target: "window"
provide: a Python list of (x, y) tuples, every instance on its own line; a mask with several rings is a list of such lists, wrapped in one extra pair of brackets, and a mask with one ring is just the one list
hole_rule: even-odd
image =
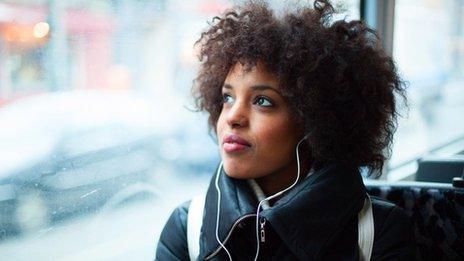
[[(404, 79), (409, 82), (408, 97), (410, 105), (409, 112), (404, 111), (395, 138), (395, 142), (392, 157), (388, 165), (392, 171), (391, 179), (401, 179), (416, 169), (415, 163), (417, 159), (429, 153), (442, 154), (452, 154), (457, 153), (463, 148), (462, 143), (464, 138), (464, 22), (464, 1), (442, 0), (432, 1), (424, 0), (418, 1), (398, 0), (395, 7), (393, 47), (393, 56)], [(403, 166), (408, 167), (409, 163), (413, 163), (412, 169), (405, 172), (397, 171)], [(456, 142), (462, 145), (456, 147)]]
[[(0, 126), (0, 252), (3, 259), (36, 259), (41, 260), (94, 259), (149, 260), (153, 258), (156, 238), (174, 206), (190, 198), (207, 185), (219, 159), (214, 140), (208, 135), (205, 115), (190, 112), (187, 108), (192, 107), (189, 91), (198, 65), (193, 44), (212, 17), (234, 3), (223, 0), (201, 0), (189, 1), (167, 0), (77, 0), (71, 1), (47, 0), (0, 0)], [(359, 0), (344, 1), (349, 18), (359, 18)], [(286, 2), (275, 0), (271, 2), (277, 9), (285, 8)]]

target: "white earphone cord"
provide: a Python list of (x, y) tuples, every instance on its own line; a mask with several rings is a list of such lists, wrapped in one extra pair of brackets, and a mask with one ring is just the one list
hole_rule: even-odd
[(298, 149), (300, 145), (304, 140), (306, 136), (298, 142), (296, 149), (297, 170), (297, 175), (296, 179), (292, 185), (285, 189), (279, 192), (275, 193), (275, 194), (264, 199), (260, 201), (258, 205), (256, 217), (256, 229), (257, 249), (256, 254), (254, 260), (255, 261), (257, 261), (259, 254), (260, 248), (259, 227), (259, 215), (261, 208), (262, 203), (263, 203), (281, 195), (289, 190), (294, 187), (297, 183), (299, 179), (300, 173), (300, 167), (299, 154)]
[(220, 173), (223, 165), (222, 160), (218, 168), (218, 170), (216, 176), (215, 185), (217, 192), (218, 196), (217, 213), (216, 226), (215, 233), (216, 239), (217, 241), (220, 245), (226, 252), (228, 256), (230, 261), (232, 261), (232, 258), (229, 252), (222, 242), (220, 241), (218, 233), (220, 216), (220, 209), (221, 195), (219, 186), (218, 182)]
[[(259, 254), (260, 247), (259, 230), (259, 215), (261, 207), (263, 203), (281, 195), (292, 188), (296, 185), (299, 179), (300, 173), (300, 168), (299, 153), (298, 149), (300, 145), (304, 140), (308, 136), (304, 136), (298, 143), (296, 147), (297, 172), (297, 177), (293, 184), (287, 188), (279, 192), (275, 193), (275, 194), (264, 199), (259, 202), (256, 214), (256, 229), (257, 249), (254, 261), (257, 261)], [(218, 182), (220, 173), (221, 172), (223, 164), (221, 160), (216, 176), (215, 185), (218, 194), (217, 215), (216, 224), (216, 228), (215, 232), (217, 241), (223, 249), (224, 249), (228, 256), (230, 261), (232, 261), (232, 258), (229, 252), (222, 242), (220, 241), (218, 233), (220, 216), (220, 207), (221, 195), (219, 186)]]

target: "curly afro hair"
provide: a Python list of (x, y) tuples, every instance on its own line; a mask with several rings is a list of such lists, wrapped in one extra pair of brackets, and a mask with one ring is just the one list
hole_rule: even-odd
[(264, 64), (268, 71), (278, 76), (281, 91), (292, 110), (296, 120), (302, 124), (308, 136), (307, 154), (319, 165), (334, 163), (357, 168), (367, 167), (369, 174), (379, 173), (385, 160), (391, 154), (391, 144), (397, 124), (397, 97), (405, 98), (405, 86), (398, 74), (392, 58), (384, 52), (380, 45), (380, 41), (375, 31), (367, 27), (363, 21), (330, 21), (336, 9), (327, 1), (315, 1), (312, 8), (303, 8), (277, 16), (264, 2), (250, 2), (234, 8), (213, 19), (208, 28), (196, 43), (201, 46), (199, 58), (201, 62), (200, 72), (194, 82), (193, 91), (197, 109), (209, 112), (209, 125), (214, 130), (222, 108), (221, 90), (225, 79), (230, 69), (238, 62), (251, 69), (260, 61)]

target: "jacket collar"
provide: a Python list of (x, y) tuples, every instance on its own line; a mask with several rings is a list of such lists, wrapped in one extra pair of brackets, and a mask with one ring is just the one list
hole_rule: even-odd
[[(261, 211), (260, 216), (265, 217), (288, 247), (299, 259), (307, 260), (319, 258), (325, 248), (331, 243), (349, 220), (361, 210), (366, 193), (363, 182), (358, 170), (344, 169), (335, 165), (331, 165), (315, 172), (297, 185), (276, 202), (272, 208)], [(223, 243), (237, 220), (246, 215), (255, 214), (258, 202), (252, 191), (248, 186), (246, 180), (240, 180), (229, 177), (221, 170), (218, 182), (221, 194), (219, 237)], [(200, 246), (200, 257), (204, 258), (216, 250), (219, 246), (215, 236), (217, 205), (217, 191), (215, 185), (215, 176), (213, 178), (207, 192), (205, 207), (205, 215), (203, 221)]]

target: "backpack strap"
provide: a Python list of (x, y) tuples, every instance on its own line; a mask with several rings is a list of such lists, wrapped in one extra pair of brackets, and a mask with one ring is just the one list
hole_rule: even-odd
[(205, 202), (205, 198), (206, 194), (205, 193), (197, 196), (192, 199), (189, 207), (187, 223), (187, 236), (188, 250), (190, 258), (193, 261), (197, 259), (199, 254), (200, 240), (200, 236), (201, 228), (203, 220), (203, 215)]
[(372, 204), (369, 195), (366, 195), (366, 197), (363, 208), (358, 214), (358, 240), (359, 252), (360, 260), (365, 261), (369, 261), (371, 258), (372, 251), (374, 239), (374, 221), (373, 217)]

